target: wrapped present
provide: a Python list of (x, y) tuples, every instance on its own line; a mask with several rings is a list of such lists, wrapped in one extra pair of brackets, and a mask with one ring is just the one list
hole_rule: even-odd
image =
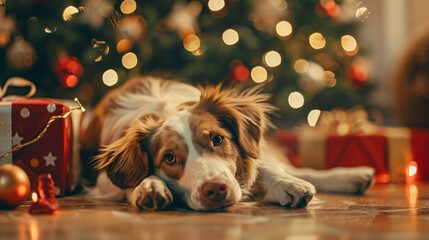
[[(79, 159), (77, 136), (79, 130), (80, 112), (75, 111), (71, 113), (71, 104), (77, 104), (68, 101), (53, 99), (29, 99), (15, 96), (13, 97), (4, 97), (0, 103), (0, 156), (4, 155), (0, 160), (0, 164), (12, 163), (21, 167), (28, 175), (30, 179), (32, 192), (37, 190), (37, 180), (39, 175), (47, 173), (51, 174), (55, 184), (54, 190), (56, 195), (63, 196), (74, 189), (77, 179)], [(20, 78), (12, 78), (7, 83), (4, 90), (0, 92), (4, 93), (8, 85), (23, 86), (30, 86), (30, 93), (35, 93), (35, 87), (32, 83)], [(67, 115), (72, 115), (72, 117), (67, 117)], [(30, 97), (30, 94), (25, 97)], [(13, 148), (15, 151), (11, 152)]]
[[(332, 119), (339, 119), (334, 117), (330, 120), (332, 124), (328, 124), (328, 121), (322, 120), (321, 125), (314, 127), (302, 127), (293, 131), (279, 131), (275, 138), (286, 148), (285, 152), (293, 164), (298, 167), (310, 167), (316, 169), (327, 169), (335, 167), (345, 167), (368, 166), (373, 167), (376, 171), (376, 181), (384, 183), (389, 182), (402, 182), (410, 180), (429, 179), (429, 130), (402, 128), (387, 128), (378, 127), (360, 118), (353, 119), (347, 114), (342, 117), (348, 121), (332, 121)], [(408, 171), (409, 163), (414, 163), (416, 169), (414, 171)], [(360, 114), (364, 119), (365, 115)]]
[(411, 129), (410, 140), (411, 156), (408, 157), (415, 162), (418, 168), (416, 174), (417, 174), (416, 178), (423, 180), (429, 180), (429, 130), (423, 129)]

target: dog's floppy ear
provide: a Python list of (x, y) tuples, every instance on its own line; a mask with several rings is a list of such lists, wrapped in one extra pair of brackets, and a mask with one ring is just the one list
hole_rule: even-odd
[(201, 97), (199, 102), (194, 111), (205, 111), (215, 115), (218, 120), (233, 134), (243, 157), (248, 156), (254, 158), (259, 158), (259, 141), (264, 133), (265, 134), (267, 126), (272, 126), (267, 116), (268, 113), (272, 112), (275, 108), (267, 102), (270, 97), (269, 95), (260, 93), (260, 87), (253, 88), (242, 92), (241, 93), (231, 88), (226, 89), (222, 89), (220, 84), (216, 86), (200, 87)]
[(136, 186), (148, 175), (149, 167), (149, 161), (148, 156), (150, 140), (161, 123), (155, 116), (149, 116), (143, 120), (135, 120), (126, 131), (123, 136), (114, 142), (101, 148), (99, 155), (95, 157), (95, 167), (99, 170), (105, 170), (109, 178), (114, 184), (122, 189), (131, 188)]

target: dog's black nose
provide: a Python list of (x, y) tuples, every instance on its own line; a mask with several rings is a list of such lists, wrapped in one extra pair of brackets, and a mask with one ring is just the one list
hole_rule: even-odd
[(207, 182), (202, 185), (201, 189), (201, 193), (202, 197), (211, 202), (219, 202), (223, 201), (226, 197), (228, 192), (228, 188), (226, 184), (222, 182)]

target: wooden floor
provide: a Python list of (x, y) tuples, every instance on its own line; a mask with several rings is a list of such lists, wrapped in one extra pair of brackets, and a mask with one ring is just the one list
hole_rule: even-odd
[(317, 195), (323, 202), (304, 209), (294, 210), (271, 206), (259, 206), (254, 203), (242, 203), (228, 209), (224, 212), (208, 213), (201, 213), (182, 210), (159, 212), (138, 212), (126, 204), (107, 202), (86, 201), (76, 197), (69, 197), (58, 200), (62, 210), (53, 215), (28, 215), (28, 204), (21, 205), (17, 210), (0, 212), (0, 239), (61, 239), (148, 239), (153, 240), (160, 239), (200, 239), (204, 240), (243, 239), (274, 239), (291, 240), (302, 239), (306, 240), (329, 239), (429, 239), (429, 183), (413, 185), (376, 185), (364, 196), (354, 196), (323, 194)]

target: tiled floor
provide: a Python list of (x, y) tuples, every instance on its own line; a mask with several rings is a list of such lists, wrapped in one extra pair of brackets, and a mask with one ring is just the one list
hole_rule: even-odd
[(259, 206), (254, 203), (241, 203), (223, 212), (211, 213), (188, 212), (183, 210), (159, 212), (138, 212), (125, 204), (105, 202), (96, 202), (84, 200), (74, 197), (60, 198), (61, 211), (53, 215), (28, 215), (28, 205), (23, 205), (16, 210), (0, 212), (0, 239), (148, 239), (152, 240), (161, 239), (200, 239), (204, 240), (241, 239), (284, 239), (289, 240), (302, 239), (306, 240), (331, 239), (429, 239), (429, 183), (413, 185), (376, 185), (364, 196), (354, 196), (321, 194), (317, 195), (325, 202), (304, 209), (294, 210), (271, 206)]

